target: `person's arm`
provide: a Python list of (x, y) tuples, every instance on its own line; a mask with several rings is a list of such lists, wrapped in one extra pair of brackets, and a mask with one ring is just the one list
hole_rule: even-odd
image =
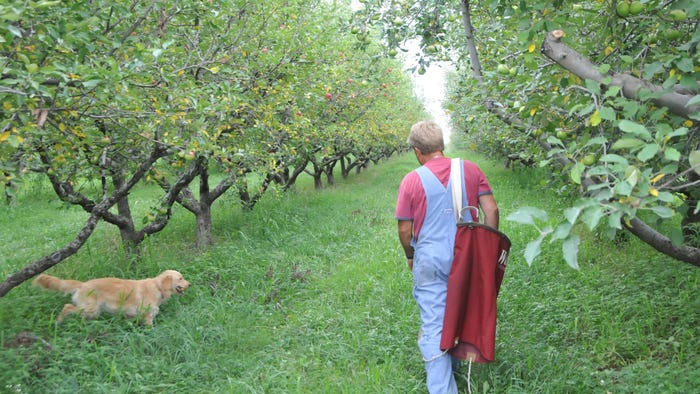
[(398, 220), (398, 234), (401, 245), (403, 248), (407, 261), (408, 266), (412, 270), (414, 250), (411, 245), (411, 241), (413, 234), (413, 222), (409, 220)]
[(499, 223), (499, 212), (497, 204), (493, 194), (486, 194), (479, 196), (479, 204), (484, 215), (484, 224), (494, 228), (494, 229), (498, 229)]

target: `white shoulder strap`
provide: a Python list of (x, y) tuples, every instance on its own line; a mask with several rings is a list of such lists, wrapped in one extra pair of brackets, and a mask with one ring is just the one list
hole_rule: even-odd
[(461, 182), (462, 175), (462, 171), (461, 160), (458, 158), (453, 158), (451, 161), (451, 167), (450, 174), (452, 186), (453, 212), (454, 210), (455, 219), (457, 223), (460, 223), (462, 219), (462, 180)]
[[(451, 171), (450, 175), (452, 186), (453, 207), (455, 219), (458, 224), (462, 223), (465, 218), (465, 212), (467, 212), (466, 218), (470, 223), (474, 220), (478, 221), (479, 213), (479, 209), (476, 207), (469, 206), (464, 197), (465, 192), (462, 187), (463, 171), (462, 160), (455, 158), (451, 160)], [(462, 203), (467, 204), (466, 206), (462, 206)]]

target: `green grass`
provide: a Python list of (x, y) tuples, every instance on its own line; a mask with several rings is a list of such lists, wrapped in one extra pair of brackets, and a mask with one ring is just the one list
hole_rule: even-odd
[[(72, 317), (58, 327), (53, 320), (68, 297), (21, 285), (0, 300), (0, 392), (31, 393), (150, 393), (173, 392), (202, 393), (400, 393), (424, 391), (424, 373), (416, 342), (419, 316), (411, 295), (411, 277), (398, 244), (393, 209), (400, 177), (417, 165), (411, 154), (391, 159), (318, 192), (306, 181), (292, 194), (267, 194), (252, 212), (241, 212), (233, 198), (222, 199), (213, 208), (216, 245), (201, 252), (194, 248), (193, 218), (180, 209), (165, 231), (145, 240), (141, 263), (122, 255), (117, 231), (103, 223), (81, 251), (50, 270), (55, 275), (86, 279), (101, 276), (146, 277), (168, 268), (180, 270), (193, 284), (187, 294), (164, 303), (152, 329), (143, 327), (132, 321), (106, 315), (92, 322)], [(699, 380), (700, 270), (663, 257), (633, 239), (611, 242), (583, 232), (579, 272), (566, 266), (555, 243), (530, 267), (520, 255), (526, 243), (535, 236), (533, 229), (502, 220), (502, 227), (514, 244), (500, 296), (496, 362), (472, 367), (472, 386), (476, 393), (691, 393)], [(74, 207), (61, 207), (46, 187), (34, 181), (26, 186), (16, 207), (0, 206), (0, 273), (3, 277), (72, 240), (87, 215)], [(503, 217), (523, 205), (541, 207), (555, 217), (569, 201), (546, 186), (538, 169), (506, 170), (501, 164), (473, 155), (490, 177)], [(466, 370), (458, 378), (460, 392), (466, 392)], [(147, 189), (134, 196), (147, 199)]]

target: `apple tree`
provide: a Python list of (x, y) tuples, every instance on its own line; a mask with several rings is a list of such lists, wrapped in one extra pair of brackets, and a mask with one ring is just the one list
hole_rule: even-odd
[(524, 254), (529, 263), (536, 258), (545, 239), (561, 241), (564, 258), (570, 266), (578, 268), (576, 224), (612, 237), (620, 231), (627, 230), (662, 253), (691, 264), (700, 265), (700, 208), (699, 134), (698, 57), (700, 5), (692, 1), (592, 1), (572, 3), (559, 1), (423, 1), (414, 3), (366, 0), (359, 13), (361, 22), (381, 25), (388, 44), (400, 47), (406, 38), (417, 38), (422, 49), (417, 68), (437, 59), (451, 58), (458, 70), (451, 86), (449, 106), (456, 129), (469, 133), (465, 136), (487, 152), (552, 167), (553, 181), (563, 189), (581, 196), (574, 205), (564, 211), (564, 219), (553, 225), (546, 211), (526, 207), (510, 215), (510, 220), (538, 227), (540, 236), (529, 244)]
[[(309, 87), (332, 85), (341, 75), (329, 75), (323, 65), (342, 49), (348, 59), (367, 58), (363, 48), (345, 44), (333, 37), (341, 25), (326, 2), (305, 0), (253, 3), (245, 1), (224, 2), (214, 9), (208, 0), (177, 3), (14, 1), (0, 5), (0, 51), (3, 61), (3, 77), (0, 81), (1, 122), (0, 127), (0, 161), (7, 198), (25, 177), (45, 176), (61, 201), (81, 207), (89, 216), (84, 227), (69, 245), (30, 264), (0, 284), (0, 296), (24, 280), (60, 262), (79, 250), (100, 220), (118, 227), (125, 247), (138, 253), (138, 243), (167, 226), (173, 204), (178, 203), (197, 216), (197, 244), (211, 243), (211, 205), (231, 187), (237, 192), (243, 206), (251, 209), (272, 181), (291, 186), (293, 178), (280, 176), (291, 169), (303, 171), (309, 158), (296, 149), (306, 143), (328, 150), (334, 140), (316, 133), (314, 126), (324, 115), (318, 106), (304, 107)], [(135, 209), (128, 197), (132, 189), (145, 181), (159, 184), (164, 192), (144, 208)], [(375, 72), (357, 62), (342, 71), (368, 78)], [(390, 152), (396, 149), (396, 141), (377, 138), (373, 141), (393, 146), (376, 150)], [(190, 190), (190, 183), (197, 178), (199, 185), (197, 192)], [(371, 115), (386, 119), (386, 113), (375, 112)]]

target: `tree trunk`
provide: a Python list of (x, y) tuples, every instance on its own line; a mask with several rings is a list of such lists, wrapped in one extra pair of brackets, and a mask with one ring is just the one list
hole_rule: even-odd
[(305, 160), (304, 162), (297, 165), (291, 173), (288, 178), (288, 182), (284, 185), (284, 189), (285, 191), (290, 189), (295, 184), (298, 177), (301, 173), (303, 173), (308, 163), (309, 162)]
[[(5, 199), (7, 205), (11, 205), (14, 201), (14, 195), (12, 191), (17, 189), (16, 188), (14, 184), (11, 180), (5, 183), (5, 187), (4, 191)], [(9, 173), (5, 173), (5, 177), (9, 176)]]
[(335, 162), (329, 163), (324, 167), (324, 171), (326, 175), (327, 183), (330, 186), (334, 185), (334, 171), (335, 163), (337, 162), (333, 161)]
[(206, 246), (210, 246), (213, 242), (212, 233), (212, 227), (211, 206), (213, 202), (210, 193), (208, 170), (204, 165), (199, 174), (200, 179), (199, 186), (199, 208), (195, 214), (196, 216), (196, 244), (198, 248), (202, 248)]
[[(700, 202), (696, 194), (691, 190), (680, 191), (685, 195), (685, 203), (688, 209), (681, 223), (685, 242), (697, 247), (700, 247)], [(695, 172), (690, 172), (688, 176), (689, 183), (694, 184), (700, 181), (700, 176)]]
[(313, 177), (314, 181), (314, 185), (315, 189), (322, 189), (323, 186), (322, 181), (322, 176), (324, 172), (322, 166), (318, 164), (314, 161), (312, 161), (313, 171), (311, 172), (310, 173), (307, 169), (303, 170)]
[[(122, 242), (122, 245), (127, 254), (134, 256), (139, 256), (140, 254), (139, 244), (143, 240), (143, 236), (136, 231), (135, 228), (129, 202), (128, 193), (118, 200), (116, 205), (118, 214), (124, 221), (118, 226)], [(124, 182), (123, 174), (113, 174), (112, 179), (116, 190), (123, 186)]]
[(470, 57), (470, 61), (474, 77), (480, 84), (484, 83), (477, 49), (473, 34), (473, 26), (471, 22), (470, 5), (468, 0), (462, 0), (461, 2), (462, 20), (463, 28), (465, 32), (467, 43), (468, 53)]
[(213, 244), (212, 229), (211, 207), (208, 203), (200, 202), (199, 206), (200, 208), (196, 215), (196, 246), (200, 249)]
[[(345, 156), (343, 157), (342, 157), (340, 161), (341, 171), (341, 176), (345, 179), (348, 175), (349, 170), (346, 166), (350, 165), (351, 161), (350, 157)], [(347, 159), (347, 164), (346, 162)]]

